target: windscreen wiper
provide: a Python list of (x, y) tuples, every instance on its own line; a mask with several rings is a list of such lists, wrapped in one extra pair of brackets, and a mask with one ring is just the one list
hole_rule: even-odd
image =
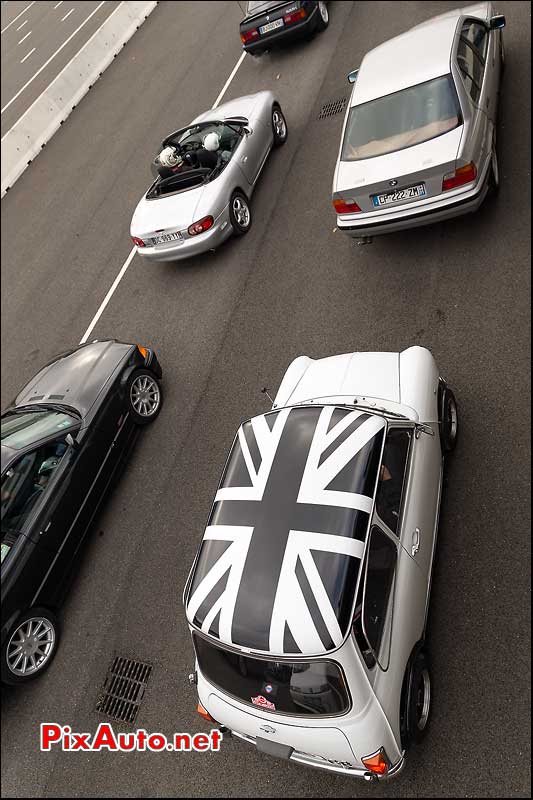
[(374, 406), (358, 403), (355, 399), (354, 402), (349, 404), (365, 410), (371, 411), (378, 411), (382, 412), (388, 416), (391, 416), (396, 418), (408, 420), (408, 417), (402, 414), (395, 412), (383, 407)]

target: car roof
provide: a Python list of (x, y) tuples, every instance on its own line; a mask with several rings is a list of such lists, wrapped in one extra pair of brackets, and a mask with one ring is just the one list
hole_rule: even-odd
[(404, 33), (386, 42), (367, 53), (362, 62), (352, 94), (350, 105), (355, 106), (427, 81), (449, 73), (452, 46), (458, 21), (462, 13), (458, 10), (453, 16), (445, 16), (431, 20)]
[(242, 425), (235, 436), (186, 594), (185, 600), (189, 622), (211, 638), (237, 648), (272, 655), (322, 655), (339, 647), (350, 629), (356, 589), (369, 528), (386, 424), (384, 418), (351, 408), (320, 404), (285, 408), (255, 417)]

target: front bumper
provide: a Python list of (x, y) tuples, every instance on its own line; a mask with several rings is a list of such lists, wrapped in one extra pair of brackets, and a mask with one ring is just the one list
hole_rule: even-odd
[(491, 170), (487, 167), (484, 173), (473, 187), (464, 191), (458, 191), (449, 196), (440, 195), (436, 198), (431, 198), (393, 209), (337, 216), (337, 228), (352, 237), (372, 236), (384, 234), (439, 222), (476, 211), (484, 200), (488, 191), (488, 176)]
[[(385, 781), (400, 774), (404, 766), (405, 761), (404, 754), (395, 765), (393, 765), (385, 776), (379, 776), (366, 769), (349, 765), (345, 763), (336, 762), (314, 755), (293, 751), (289, 758), (289, 761), (311, 767), (321, 769), (326, 771), (351, 777), (361, 778), (367, 781)], [(254, 737), (232, 730), (231, 734), (251, 744), (256, 745), (256, 741)]]
[(311, 12), (308, 17), (300, 22), (292, 24), (276, 30), (264, 36), (258, 41), (243, 45), (243, 50), (253, 55), (258, 55), (266, 51), (283, 43), (300, 39), (311, 34), (315, 30), (318, 20), (318, 5)]
[(137, 249), (137, 254), (148, 261), (175, 261), (190, 258), (216, 248), (221, 244), (231, 235), (232, 231), (229, 215), (229, 203), (209, 230), (196, 236), (188, 237), (180, 241), (149, 247), (141, 247)]

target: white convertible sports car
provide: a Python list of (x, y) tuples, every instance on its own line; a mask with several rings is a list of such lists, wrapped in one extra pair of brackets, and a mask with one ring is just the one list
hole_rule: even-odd
[(131, 224), (131, 236), (140, 256), (157, 261), (171, 261), (190, 257), (217, 247), (232, 234), (243, 235), (249, 231), (252, 221), (250, 199), (262, 168), (272, 148), (284, 143), (287, 138), (287, 125), (279, 103), (270, 91), (263, 91), (256, 94), (238, 98), (200, 115), (187, 126), (167, 136), (152, 164), (154, 181), (137, 206)]
[(431, 353), (423, 347), (412, 347), (400, 353), (353, 353), (316, 360), (301, 356), (288, 367), (271, 410), (242, 424), (231, 448), (203, 538), (183, 595), (196, 656), (196, 667), (189, 680), (197, 685), (201, 717), (273, 756), (367, 780), (390, 777), (401, 772), (406, 750), (424, 734), (429, 718), (431, 697), (429, 668), (425, 652), (425, 632), (440, 505), (444, 454), (454, 448), (457, 432), (457, 411), (454, 396), (439, 372)]

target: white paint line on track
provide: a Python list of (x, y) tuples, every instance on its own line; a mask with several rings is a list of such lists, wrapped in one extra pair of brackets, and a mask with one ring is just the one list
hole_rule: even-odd
[(212, 107), (213, 109), (217, 107), (224, 95), (236, 74), (246, 55), (246, 51), (243, 51), (232, 71), (229, 76), (223, 88), (214, 103)]
[(16, 30), (17, 33), (19, 31), (27, 24), (28, 20), (25, 20)]
[[(88, 339), (119, 284), (131, 263), (137, 250), (136, 245), (132, 249), (95, 315), (79, 343), (84, 344)], [(212, 108), (216, 108), (227, 90), (244, 59), (246, 52), (244, 51), (239, 58), (223, 88), (216, 100)]]
[(61, 20), (61, 22), (65, 21), (74, 11), (74, 8), (72, 8)]
[(9, 23), (0, 31), (2, 34), (16, 22), (30, 7), (34, 5), (36, 0), (33, 0), (33, 2), (30, 2), (28, 6), (27, 6)]
[(22, 44), (25, 40), (26, 39), (31, 35), (32, 31), (29, 31), (18, 43), (18, 45)]
[(130, 264), (137, 250), (135, 245), (130, 252), (126, 260), (98, 310), (80, 341), (80, 345), (86, 342), (91, 333), (101, 316), (113, 294)]
[(35, 52), (36, 48), (34, 47), (29, 52), (20, 62), (21, 64), (23, 63)]
[(105, 3), (105, 0), (102, 0), (96, 8), (91, 13), (72, 33), (52, 55), (23, 86), (8, 102), (1, 110), (0, 113), (4, 112), (48, 65), (63, 49), (71, 40), (97, 12)]
[(59, 2), (54, 6), (53, 10), (56, 10), (61, 4), (62, 6), (63, 0), (59, 0), (61, 1)]

